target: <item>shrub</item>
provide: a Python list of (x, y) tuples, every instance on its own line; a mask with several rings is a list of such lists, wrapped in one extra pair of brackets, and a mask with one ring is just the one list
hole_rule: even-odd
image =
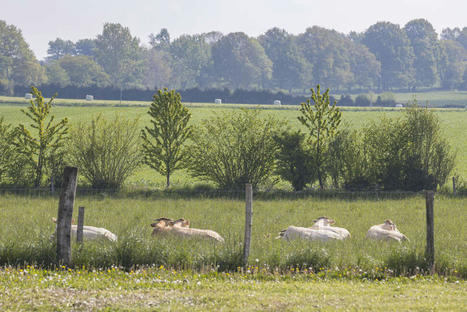
[(244, 190), (244, 183), (251, 183), (255, 189), (268, 180), (273, 170), (277, 148), (273, 138), (278, 128), (278, 121), (270, 117), (262, 119), (258, 110), (247, 110), (243, 109), (238, 112), (232, 113), (223, 113), (209, 120), (204, 120), (201, 127), (194, 131), (193, 141), (188, 150), (190, 157), (188, 164), (189, 171), (193, 177), (198, 177), (204, 180), (213, 182), (222, 189)]
[(7, 173), (13, 162), (14, 156), (14, 147), (12, 143), (13, 133), (11, 129), (11, 125), (4, 123), (4, 117), (1, 117), (0, 120), (0, 184), (5, 184), (7, 180)]
[(344, 130), (339, 131), (330, 143), (328, 149), (328, 160), (326, 167), (335, 188), (343, 187), (349, 190), (361, 190), (369, 188), (370, 184), (368, 172), (368, 164), (365, 152), (365, 147), (362, 141), (359, 139), (358, 132), (355, 130), (342, 129)]
[(381, 119), (379, 123), (373, 123), (366, 127), (363, 134), (369, 166), (369, 178), (375, 183), (381, 184), (386, 190), (404, 189), (414, 191), (425, 189), (434, 189), (438, 186), (443, 185), (454, 166), (454, 157), (446, 140), (442, 137), (438, 120), (434, 113), (425, 108), (415, 106), (406, 109), (404, 118), (391, 120), (386, 118)]
[(72, 130), (71, 143), (71, 160), (75, 165), (79, 167), (80, 172), (91, 184), (93, 188), (120, 188), (124, 182), (134, 171), (141, 164), (141, 154), (139, 148), (140, 144), (138, 124), (138, 120), (129, 120), (117, 115), (110, 121), (105, 120), (100, 114), (98, 117), (94, 118), (90, 124), (85, 124), (81, 123)]
[(280, 134), (274, 136), (274, 139), (278, 145), (279, 149), (277, 156), (277, 162), (276, 173), (281, 176), (284, 180), (289, 181), (295, 191), (302, 191), (306, 184), (313, 182), (317, 179), (313, 165), (311, 150), (307, 149), (304, 143), (306, 136), (299, 131), (293, 132), (284, 131)]

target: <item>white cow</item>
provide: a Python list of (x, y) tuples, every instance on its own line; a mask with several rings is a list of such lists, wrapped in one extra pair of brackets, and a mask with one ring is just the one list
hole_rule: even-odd
[(154, 228), (152, 235), (165, 234), (172, 234), (177, 235), (183, 237), (197, 237), (207, 239), (211, 239), (220, 242), (226, 241), (217, 232), (210, 230), (203, 229), (189, 228), (190, 224), (189, 220), (180, 219), (173, 221), (167, 218), (160, 218), (155, 220), (157, 222), (150, 225)]
[(367, 238), (378, 240), (394, 240), (399, 242), (404, 240), (408, 240), (408, 238), (398, 230), (395, 224), (391, 220), (387, 219), (383, 224), (375, 225), (370, 228), (367, 233)]
[[(111, 241), (117, 241), (117, 236), (113, 233), (104, 228), (97, 227), (91, 226), (83, 226), (83, 239), (92, 240), (96, 239), (103, 238), (107, 239)], [(77, 235), (77, 225), (72, 224), (71, 227), (71, 233), (72, 237), (76, 237)], [(56, 218), (52, 218), (54, 223), (58, 222), (57, 221)], [(55, 237), (56, 232), (51, 236)]]
[(330, 226), (331, 223), (332, 225), (335, 221), (326, 217), (321, 217), (314, 221), (315, 222), (313, 226), (309, 228), (302, 227), (290, 226), (285, 230), (281, 231), (276, 239), (284, 239), (288, 241), (295, 239), (305, 239), (313, 241), (315, 240), (322, 241), (326, 241), (334, 239), (341, 240), (350, 237), (350, 233), (344, 228), (334, 227)]

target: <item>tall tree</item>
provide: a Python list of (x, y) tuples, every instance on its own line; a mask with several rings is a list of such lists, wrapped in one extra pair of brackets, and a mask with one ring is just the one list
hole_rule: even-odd
[(95, 53), (96, 45), (96, 40), (94, 39), (82, 39), (77, 41), (75, 45), (76, 53), (78, 55), (84, 55), (92, 57), (94, 57)]
[(38, 132), (35, 136), (24, 124), (19, 124), (16, 130), (14, 144), (23, 155), (29, 160), (30, 164), (34, 169), (34, 187), (40, 186), (43, 180), (44, 172), (48, 169), (53, 170), (49, 165), (50, 161), (55, 159), (62, 154), (62, 149), (65, 143), (66, 136), (68, 132), (68, 119), (65, 118), (54, 124), (54, 117), (51, 113), (52, 103), (55, 97), (53, 97), (46, 103), (41, 92), (34, 87), (31, 87), (32, 93), (35, 99), (30, 101), (30, 105), (26, 110), (20, 109), (31, 121), (30, 127)]
[(155, 35), (151, 33), (149, 36), (150, 41), (149, 42), (152, 48), (162, 50), (168, 51), (170, 47), (171, 44), (170, 35), (167, 29), (163, 27), (159, 33), (159, 34)]
[(124, 27), (117, 23), (105, 23), (102, 34), (97, 36), (96, 45), (96, 60), (110, 77), (113, 86), (119, 87), (121, 92), (120, 99), (122, 99), (122, 90), (139, 79), (142, 72), (141, 51), (138, 38), (132, 36), (128, 27)]
[(263, 87), (264, 83), (271, 78), (272, 70), (272, 63), (265, 53), (263, 48), (256, 39), (250, 38), (244, 33), (238, 32), (236, 33), (231, 33), (223, 37), (212, 46), (212, 54), (214, 74), (216, 78), (224, 82), (225, 86), (237, 89), (242, 88)]
[(401, 88), (410, 86), (413, 82), (413, 64), (414, 54), (408, 38), (404, 31), (398, 25), (387, 22), (378, 22), (370, 27), (365, 33), (362, 41), (376, 57), (381, 63), (381, 81), (380, 86), (383, 90), (387, 90), (391, 88)]
[(463, 48), (461, 44), (456, 41), (450, 40), (441, 40), (441, 46), (446, 56), (441, 60), (442, 65), (442, 69), (440, 73), (441, 81), (441, 86), (446, 89), (453, 89), (458, 87), (462, 83), (463, 75), (465, 68), (464, 61), (467, 57), (467, 52)]
[(432, 87), (439, 81), (439, 71), (438, 66), (440, 62), (441, 53), (441, 49), (437, 38), (437, 34), (431, 24), (426, 19), (416, 19), (409, 22), (405, 25), (404, 29), (411, 43), (415, 55), (414, 64), (415, 75), (414, 86), (423, 87)]
[(350, 55), (348, 47), (348, 43), (352, 41), (336, 31), (315, 26), (306, 29), (305, 33), (299, 35), (297, 39), (305, 57), (313, 66), (313, 79), (314, 83), (328, 86), (339, 89), (352, 85), (355, 79), (351, 69)]
[(12, 25), (7, 25), (5, 21), (0, 20), (0, 87), (3, 87), (7, 95), (13, 95), (15, 85), (22, 85), (39, 84), (46, 81), (45, 69), (41, 67), (41, 66), (25, 41), (20, 30)]
[(153, 49), (149, 49), (144, 51), (143, 55), (144, 63), (143, 82), (142, 80), (143, 85), (152, 90), (159, 89), (165, 87), (172, 87), (171, 83), (172, 79), (172, 70), (171, 66), (172, 62), (172, 58), (170, 54), (164, 51)]
[(209, 44), (207, 44), (204, 37), (200, 35), (195, 35), (191, 36), (187, 35), (182, 35), (171, 43), (170, 48), (170, 53), (172, 57), (172, 67), (173, 75), (177, 80), (177, 84), (183, 89), (195, 87), (197, 84), (197, 80), (200, 75), (201, 71), (208, 63), (211, 56), (211, 52)]
[(75, 45), (72, 41), (68, 40), (65, 40), (58, 38), (57, 39), (53, 41), (49, 41), (48, 45), (49, 45), (47, 52), (49, 56), (47, 58), (50, 60), (57, 60), (61, 58), (66, 55), (76, 55), (76, 49)]
[(63, 68), (66, 72), (72, 85), (80, 87), (87, 87), (92, 86), (105, 87), (110, 85), (110, 79), (108, 75), (103, 71), (102, 67), (95, 62), (89, 57), (84, 55), (72, 56), (67, 55), (63, 57), (57, 61), (61, 68)]
[(60, 65), (58, 61), (54, 61), (52, 62), (48, 62), (46, 66), (47, 77), (48, 79), (48, 83), (51, 84), (59, 85), (60, 87), (64, 87), (70, 85), (70, 78), (68, 75), (67, 71), (62, 67)]
[(192, 126), (187, 125), (192, 115), (187, 108), (182, 105), (180, 94), (172, 90), (164, 89), (155, 94), (148, 113), (151, 117), (151, 127), (146, 127), (142, 130), (141, 135), (143, 142), (144, 163), (157, 171), (166, 177), (166, 187), (170, 188), (170, 177), (172, 173), (184, 165), (183, 161), (187, 156), (183, 151), (183, 145), (188, 138), (192, 135)]
[(293, 88), (298, 88), (302, 89), (311, 83), (312, 73), (312, 66), (304, 57), (301, 51), (297, 45), (294, 36), (290, 35), (284, 30), (277, 28), (272, 28), (263, 35), (259, 37), (259, 41), (265, 50), (266, 53), (273, 63), (273, 69), (272, 74), (273, 86), (286, 89), (291, 92)]
[(326, 159), (326, 154), (329, 143), (333, 138), (341, 121), (341, 113), (335, 102), (331, 104), (329, 97), (329, 88), (322, 95), (320, 92), (320, 85), (317, 85), (316, 92), (312, 87), (311, 91), (312, 93), (311, 98), (301, 104), (300, 111), (302, 115), (297, 118), (302, 124), (308, 128), (309, 132), (309, 141), (312, 147), (313, 153), (313, 159), (321, 190), (324, 188), (325, 171), (323, 170)]

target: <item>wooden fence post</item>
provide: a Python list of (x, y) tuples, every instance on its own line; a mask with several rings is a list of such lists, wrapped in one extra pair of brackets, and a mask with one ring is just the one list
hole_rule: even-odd
[(83, 242), (83, 235), (84, 217), (84, 207), (79, 207), (78, 217), (77, 232), (77, 242), (79, 243)]
[(245, 230), (244, 243), (243, 262), (244, 266), (246, 266), (248, 262), (248, 257), (249, 257), (251, 237), (252, 221), (252, 201), (253, 197), (252, 186), (250, 183), (246, 184), (246, 199)]
[(59, 201), (57, 224), (57, 258), (59, 265), (69, 265), (71, 262), (71, 223), (75, 196), (76, 192), (78, 168), (74, 167), (65, 167), (64, 169), (62, 187), (61, 193)]
[(426, 197), (426, 222), (427, 228), (426, 226), (427, 231), (426, 256), (429, 267), (432, 272), (434, 268), (435, 251), (434, 246), (434, 191), (426, 191), (425, 195)]
[(452, 179), (453, 189), (453, 194), (456, 195), (456, 189), (455, 178), (453, 175)]

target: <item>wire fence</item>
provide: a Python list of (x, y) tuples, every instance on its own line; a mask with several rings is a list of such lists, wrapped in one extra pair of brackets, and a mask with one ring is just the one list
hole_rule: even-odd
[[(76, 191), (76, 196), (91, 197), (128, 198), (187, 198), (208, 198), (245, 199), (245, 190), (226, 190), (210, 188), (200, 189), (181, 188), (167, 189), (143, 188), (126, 188), (118, 189), (98, 188), (78, 187)], [(390, 199), (404, 199), (419, 196), (423, 196), (424, 191), (417, 192), (407, 191), (382, 191), (380, 190), (370, 191), (322, 190), (314, 190), (295, 191), (281, 190), (254, 190), (255, 198), (260, 200), (297, 199), (315, 198), (324, 199), (356, 200), (360, 199), (379, 200)], [(28, 187), (0, 187), (0, 195), (13, 195), (30, 197), (59, 198), (61, 192), (61, 188), (56, 188), (53, 190), (47, 187), (32, 188)], [(442, 195), (455, 196), (455, 194), (450, 194), (444, 193)]]

